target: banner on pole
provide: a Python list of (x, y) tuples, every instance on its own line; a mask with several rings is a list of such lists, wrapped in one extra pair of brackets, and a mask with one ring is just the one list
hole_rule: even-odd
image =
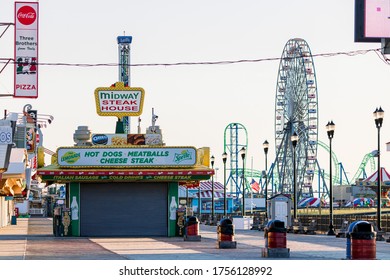
[(38, 2), (15, 2), (15, 34), (14, 57), (15, 61), (14, 68), (14, 97), (29, 98), (38, 98)]

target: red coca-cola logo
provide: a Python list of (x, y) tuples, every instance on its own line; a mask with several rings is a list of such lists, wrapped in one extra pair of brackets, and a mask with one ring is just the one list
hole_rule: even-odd
[(33, 7), (29, 6), (22, 6), (17, 12), (17, 17), (20, 23), (24, 25), (30, 25), (35, 22), (36, 18), (37, 17), (36, 12)]

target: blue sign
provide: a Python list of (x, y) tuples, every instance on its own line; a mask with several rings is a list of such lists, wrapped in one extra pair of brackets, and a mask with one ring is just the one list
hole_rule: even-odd
[[(201, 203), (201, 212), (205, 214), (206, 213), (211, 213), (212, 204), (211, 199), (206, 198), (202, 198)], [(224, 207), (223, 200), (215, 200), (214, 203), (214, 207), (215, 213), (223, 213), (224, 211)], [(226, 207), (227, 213), (231, 213), (232, 211), (232, 200), (233, 199), (229, 198), (227, 200), (227, 205)], [(192, 207), (197, 207), (198, 205), (198, 200), (197, 198), (192, 200)]]
[(12, 144), (12, 127), (10, 126), (0, 126), (0, 145), (5, 145)]
[(118, 36), (117, 39), (118, 44), (127, 44), (125, 43), (131, 44), (132, 40), (132, 36)]

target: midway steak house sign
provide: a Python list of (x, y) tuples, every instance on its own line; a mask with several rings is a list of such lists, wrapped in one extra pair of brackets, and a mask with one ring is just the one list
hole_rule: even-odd
[(57, 150), (58, 160), (58, 165), (65, 168), (96, 167), (111, 167), (120, 168), (143, 167), (152, 167), (156, 168), (161, 167), (190, 167), (196, 165), (196, 148), (192, 147), (169, 147), (147, 148), (135, 148), (131, 147), (127, 148), (105, 147), (94, 148), (70, 147), (62, 147)]
[(142, 114), (143, 103), (145, 94), (143, 88), (137, 88), (125, 87), (123, 82), (117, 82), (116, 84), (110, 87), (100, 87), (95, 90), (95, 98), (97, 111), (98, 115), (105, 116), (115, 116), (119, 117), (130, 116), (138, 116)]
[(14, 55), (15, 64), (14, 69), (14, 97), (29, 98), (38, 98), (38, 2), (15, 2), (15, 32)]

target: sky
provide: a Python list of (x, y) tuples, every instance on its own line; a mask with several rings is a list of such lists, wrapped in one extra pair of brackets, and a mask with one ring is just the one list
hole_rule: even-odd
[[(131, 86), (145, 88), (145, 98), (141, 125), (143, 134), (151, 122), (152, 107), (159, 117), (157, 123), (163, 131), (163, 140), (169, 146), (182, 146), (209, 147), (215, 158), (215, 167), (219, 169), (217, 180), (221, 181), (223, 168), (221, 156), (224, 150), (224, 129), (231, 123), (241, 123), (248, 132), (247, 168), (263, 170), (265, 162), (262, 144), (266, 139), (270, 144), (268, 162), (273, 163), (275, 155), (275, 98), (280, 56), (287, 41), (293, 38), (302, 38), (307, 42), (313, 55), (375, 49), (380, 48), (380, 43), (354, 43), (354, 0), (339, 1), (287, 0), (270, 1), (258, 0), (210, 0), (185, 1), (181, 0), (149, 1), (122, 0), (104, 1), (57, 1), (41, 0), (39, 4), (39, 63), (61, 63), (118, 63), (117, 36), (125, 35), (134, 37), (131, 46), (131, 64), (143, 64), (193, 62), (209, 62), (266, 59), (263, 61), (216, 65), (148, 66), (131, 66)], [(390, 66), (382, 61), (374, 51), (361, 55), (314, 56), (314, 62), (317, 80), (319, 119), (318, 139), (323, 142), (328, 142), (325, 126), (332, 119), (336, 125), (333, 149), (349, 176), (353, 176), (365, 154), (377, 149), (377, 132), (372, 113), (380, 105), (386, 113), (381, 134), (382, 166), (390, 169), (390, 152), (386, 152), (386, 142), (390, 141), (390, 102)], [(94, 90), (99, 87), (106, 87), (118, 81), (118, 68), (114, 66), (99, 66), (87, 67), (44, 65), (39, 67), (39, 97), (35, 99), (0, 97), (0, 109), (19, 113), (29, 103), (38, 113), (52, 115), (55, 119), (44, 131), (43, 145), (54, 152), (58, 147), (74, 145), (73, 134), (78, 126), (85, 125), (94, 133), (115, 133), (116, 118), (99, 116), (96, 111)], [(13, 94), (13, 68), (10, 64), (0, 75), (0, 94)], [(0, 58), (13, 57), (13, 26), (0, 39)], [(0, 0), (0, 22), (14, 22), (14, 1)], [(327, 153), (319, 148), (319, 164), (325, 171), (329, 166)], [(137, 116), (131, 119), (131, 133), (137, 133)]]

